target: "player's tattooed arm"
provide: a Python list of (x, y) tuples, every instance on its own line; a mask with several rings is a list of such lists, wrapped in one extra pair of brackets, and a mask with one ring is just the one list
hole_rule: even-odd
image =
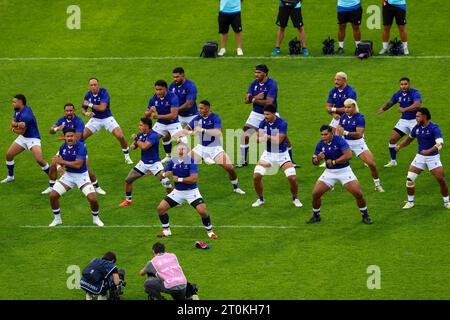
[(182, 182), (186, 184), (195, 184), (197, 182), (198, 178), (198, 174), (197, 173), (193, 173), (186, 177), (182, 178), (175, 176), (173, 176), (173, 180), (176, 182)]
[(137, 141), (135, 142), (137, 146), (138, 147), (143, 150), (145, 151), (151, 148), (152, 144), (147, 141), (143, 142), (144, 141)]
[(193, 107), (194, 103), (194, 101), (192, 100), (187, 100), (184, 104), (179, 107), (179, 111), (184, 111), (189, 109)]
[(339, 158), (334, 160), (330, 159), (327, 160), (327, 165), (328, 167), (332, 167), (336, 165), (336, 164), (340, 164), (344, 163), (352, 158), (352, 151), (349, 149), (347, 149), (343, 151), (343, 154)]
[(144, 112), (145, 117), (149, 118), (153, 115), (151, 114), (157, 111), (156, 110), (155, 106), (150, 106), (152, 107), (148, 107)]
[(257, 133), (257, 143), (259, 143), (263, 142), (268, 141), (268, 137), (266, 133), (263, 129), (259, 129), (256, 133)]
[(183, 137), (190, 135), (194, 135), (194, 132), (191, 127), (187, 124), (186, 125), (184, 128), (173, 135), (172, 138), (173, 141), (177, 141)]
[(337, 113), (341, 113), (341, 114), (345, 112), (345, 108), (343, 107), (339, 108), (335, 107), (332, 103), (327, 103), (326, 107), (326, 111), (331, 115), (333, 115)]
[(193, 131), (190, 131), (190, 134), (193, 135), (198, 135), (204, 133), (211, 137), (214, 136), (214, 137), (222, 135), (221, 134), (221, 129), (217, 128), (211, 129), (206, 129), (198, 126), (196, 127), (195, 127)]
[(365, 128), (358, 127), (356, 128), (356, 132), (349, 132), (344, 129), (341, 125), (338, 125), (335, 132), (337, 135), (344, 136), (355, 139), (359, 139), (363, 137)]
[(24, 122), (17, 122), (13, 119), (11, 123), (11, 131), (19, 135), (24, 134), (26, 130), (26, 123)]
[[(53, 135), (54, 134), (58, 131), (62, 131), (64, 129), (65, 125), (65, 123), (63, 123), (59, 126), (53, 125), (50, 130), (49, 133)], [(78, 140), (80, 139), (78, 138), (77, 138)]]
[(404, 108), (400, 108), (399, 107), (398, 112), (404, 113), (403, 112), (409, 111), (413, 111), (417, 110), (422, 106), (422, 102), (420, 101), (415, 101), (411, 106)]
[(107, 103), (101, 103), (98, 105), (94, 105), (92, 106), (92, 110), (95, 111), (104, 112), (107, 108)]
[(163, 171), (162, 170), (161, 175), (164, 179), (164, 177), (169, 177), (173, 175), (173, 172), (171, 171)]
[(273, 144), (278, 145), (282, 143), (286, 138), (286, 134), (281, 133), (277, 133), (279, 134), (272, 136), (267, 136), (267, 141), (269, 141)]
[(75, 169), (80, 169), (85, 161), (86, 160), (78, 159), (78, 158), (74, 161), (67, 161), (63, 159), (63, 158), (59, 156), (55, 156), (52, 161), (52, 164), (59, 164), (59, 165)]
[(388, 101), (384, 106), (379, 109), (378, 108), (378, 112), (377, 110), (378, 114), (380, 114), (386, 111), (391, 108), (394, 104), (392, 101)]
[(273, 104), (274, 100), (274, 98), (270, 97), (266, 97), (264, 100), (264, 93), (262, 92), (257, 95), (253, 97), (252, 102), (254, 104), (262, 107)]
[(138, 148), (137, 143), (137, 133), (136, 135), (135, 133), (131, 135), (132, 140), (133, 140), (131, 144), (130, 145), (130, 149), (133, 150), (137, 149)]
[(409, 145), (414, 139), (414, 138), (408, 135), (406, 139), (401, 142), (400, 144), (395, 146), (395, 151), (398, 152), (399, 152), (400, 149), (405, 147)]
[(319, 165), (322, 160), (325, 159), (325, 155), (324, 152), (321, 152), (317, 155), (313, 155), (312, 160), (313, 165)]
[(165, 115), (161, 115), (153, 113), (152, 115), (153, 119), (162, 120), (172, 120), (177, 118), (178, 114), (178, 108), (170, 108), (170, 113)]

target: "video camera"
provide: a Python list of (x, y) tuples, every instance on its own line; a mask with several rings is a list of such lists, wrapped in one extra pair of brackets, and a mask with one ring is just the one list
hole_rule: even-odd
[(111, 300), (120, 300), (120, 296), (123, 295), (124, 291), (124, 287), (126, 286), (125, 277), (125, 270), (123, 269), (119, 269), (118, 272), (119, 278), (120, 280), (118, 285), (115, 285), (111, 277), (110, 279), (110, 283), (108, 293), (109, 291), (109, 295), (108, 299)]

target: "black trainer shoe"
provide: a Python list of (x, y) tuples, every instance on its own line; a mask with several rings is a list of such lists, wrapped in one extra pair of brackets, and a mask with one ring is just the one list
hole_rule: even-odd
[(372, 224), (373, 222), (369, 216), (370, 215), (363, 215), (362, 220), (363, 223), (366, 224)]
[(242, 162), (235, 164), (234, 167), (237, 168), (242, 168), (248, 166), (248, 163), (246, 162)]
[(295, 169), (296, 168), (300, 168), (300, 165), (294, 162), (292, 162), (292, 163)]
[(308, 222), (307, 220), (307, 224), (311, 224), (313, 223), (320, 222), (321, 220), (320, 214), (319, 216), (315, 215), (313, 215), (309, 220)]
[(337, 54), (340, 55), (344, 54), (344, 49), (341, 47), (339, 47), (337, 51)]

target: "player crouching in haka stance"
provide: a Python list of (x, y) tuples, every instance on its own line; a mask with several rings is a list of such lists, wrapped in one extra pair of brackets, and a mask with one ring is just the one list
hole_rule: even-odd
[(223, 149), (221, 140), (222, 130), (221, 132), (222, 122), (219, 116), (211, 111), (210, 101), (204, 100), (199, 103), (199, 114), (188, 123), (183, 130), (179, 132), (176, 136), (179, 137), (190, 135), (191, 136), (199, 135), (200, 139), (199, 143), (194, 148), (191, 152), (191, 157), (199, 164), (203, 159), (208, 164), (218, 164), (228, 173), (230, 181), (233, 187), (233, 192), (240, 194), (246, 194), (243, 190), (238, 187), (238, 178), (228, 154)]
[(207, 211), (206, 206), (197, 186), (198, 174), (198, 167), (192, 158), (189, 157), (189, 147), (184, 143), (181, 142), (176, 145), (176, 153), (178, 157), (170, 159), (161, 176), (166, 177), (172, 174), (175, 189), (162, 200), (157, 208), (158, 214), (164, 230), (157, 236), (162, 237), (167, 237), (172, 235), (169, 222), (169, 217), (167, 211), (171, 208), (183, 204), (185, 201), (195, 208), (201, 217), (209, 238), (216, 239), (217, 235), (213, 231), (210, 217)]
[(158, 151), (159, 149), (159, 138), (158, 134), (152, 130), (152, 121), (148, 118), (141, 118), (139, 125), (139, 133), (132, 136), (134, 140), (131, 146), (131, 150), (141, 149), (141, 159), (137, 165), (129, 172), (125, 180), (125, 194), (126, 198), (123, 202), (119, 204), (119, 207), (127, 206), (132, 204), (132, 198), (133, 182), (142, 177), (148, 174), (152, 174), (161, 181), (162, 186), (166, 188), (168, 193), (172, 191), (172, 186), (169, 179), (161, 176), (161, 174), (164, 168), (161, 162)]
[(85, 144), (76, 140), (74, 129), (68, 129), (65, 133), (65, 142), (60, 147), (58, 155), (53, 158), (50, 171), (56, 170), (57, 165), (65, 166), (65, 172), (59, 180), (55, 184), (50, 194), (50, 201), (54, 216), (54, 220), (48, 227), (54, 227), (62, 223), (60, 211), (59, 198), (67, 191), (71, 189), (76, 185), (85, 195), (90, 204), (93, 218), (93, 223), (101, 227), (105, 226), (99, 217), (99, 205), (97, 199), (95, 190), (89, 178), (86, 163), (87, 150)]
[(342, 137), (334, 135), (332, 131), (332, 127), (328, 125), (324, 125), (320, 128), (321, 136), (321, 140), (317, 145), (312, 159), (312, 163), (317, 166), (324, 158), (326, 162), (326, 169), (315, 184), (312, 194), (312, 199), (313, 215), (307, 223), (309, 224), (321, 221), (320, 212), (321, 202), (321, 198), (324, 193), (332, 189), (336, 182), (340, 182), (355, 198), (358, 206), (362, 215), (362, 222), (366, 224), (372, 224), (372, 221), (368, 214), (365, 200), (361, 191), (360, 185), (350, 166), (349, 160), (352, 158), (352, 152), (347, 142)]
[(266, 142), (266, 149), (263, 153), (254, 170), (254, 185), (258, 198), (252, 205), (252, 207), (258, 207), (264, 204), (263, 189), (262, 180), (268, 169), (272, 167), (274, 164), (283, 169), (289, 181), (290, 189), (292, 196), (292, 202), (297, 207), (302, 207), (303, 205), (298, 198), (298, 187), (295, 167), (294, 167), (287, 149), (287, 122), (276, 115), (276, 107), (272, 105), (268, 105), (264, 107), (264, 120), (260, 122), (257, 134), (257, 143)]
[(380, 192), (385, 192), (381, 185), (378, 172), (374, 158), (366, 143), (364, 138), (365, 124), (365, 119), (363, 115), (359, 113), (358, 103), (353, 99), (346, 99), (344, 102), (344, 107), (345, 113), (339, 118), (339, 124), (336, 129), (336, 134), (344, 137), (350, 148), (355, 154), (358, 157), (370, 168), (375, 186), (375, 191)]
[(450, 209), (448, 187), (444, 177), (444, 170), (440, 158), (439, 151), (443, 145), (443, 138), (439, 126), (431, 122), (431, 116), (430, 111), (426, 108), (419, 108), (416, 114), (417, 125), (412, 130), (409, 136), (399, 145), (395, 147), (396, 152), (410, 144), (416, 137), (418, 142), (418, 152), (411, 164), (408, 171), (406, 184), (408, 197), (408, 201), (404, 205), (403, 209), (409, 209), (414, 207), (414, 203), (415, 181), (420, 173), (427, 168), (437, 180), (440, 186), (445, 208)]

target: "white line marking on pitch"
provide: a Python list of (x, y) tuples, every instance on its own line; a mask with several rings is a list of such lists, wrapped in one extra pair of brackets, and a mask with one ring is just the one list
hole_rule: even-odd
[[(116, 57), (0, 57), (0, 61), (74, 61), (93, 61), (102, 60), (106, 61), (123, 60), (199, 60), (204, 58), (192, 56), (143, 56), (139, 57), (125, 56), (121, 57)], [(335, 56), (331, 57), (327, 56), (301, 57), (281, 56), (282, 57), (260, 56), (246, 56), (242, 57), (221, 57), (217, 60), (291, 60), (304, 61), (322, 59), (327, 59), (331, 60), (336, 59), (355, 59), (355, 56)], [(450, 55), (443, 55), (439, 56), (374, 56), (370, 59), (438, 59), (450, 59)]]
[[(234, 229), (232, 228), (239, 229), (245, 228), (252, 229), (298, 229), (298, 226), (270, 226), (258, 225), (254, 226), (250, 225), (244, 226), (246, 225), (215, 225), (214, 228), (229, 228)], [(110, 225), (110, 226), (106, 225), (102, 228), (161, 228), (161, 225)], [(90, 225), (89, 226), (83, 225), (62, 225), (55, 227), (55, 229), (66, 228), (99, 228), (98, 226)], [(35, 229), (46, 228), (51, 229), (47, 226), (39, 225), (23, 225), (19, 228), (26, 228)], [(171, 225), (172, 228), (204, 228), (204, 226), (175, 225)]]

